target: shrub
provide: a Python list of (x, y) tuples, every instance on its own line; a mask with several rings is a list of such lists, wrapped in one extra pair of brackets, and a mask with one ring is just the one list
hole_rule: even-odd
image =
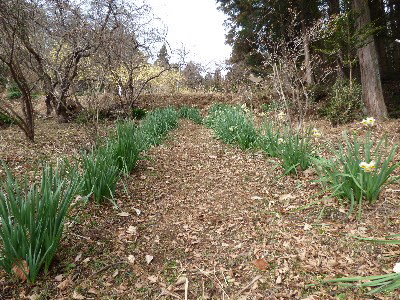
[(105, 109), (101, 110), (91, 109), (87, 109), (85, 108), (73, 114), (72, 117), (74, 121), (75, 122), (79, 124), (89, 124), (91, 123), (114, 118), (111, 114), (110, 112)]
[(74, 122), (78, 123), (79, 124), (87, 124), (91, 122), (95, 119), (96, 113), (94, 110), (83, 109), (83, 110), (77, 113), (74, 117)]
[(116, 185), (119, 178), (120, 169), (115, 158), (115, 151), (109, 143), (88, 153), (83, 152), (81, 155), (82, 166), (83, 170), (83, 195), (93, 195), (93, 198), (96, 203), (100, 203), (106, 198), (111, 199), (115, 191)]
[(185, 118), (190, 120), (197, 124), (201, 124), (203, 123), (203, 119), (200, 113), (199, 109), (191, 107), (185, 106), (184, 106), (180, 108), (178, 113), (180, 118)]
[(306, 170), (311, 164), (311, 154), (313, 153), (313, 149), (311, 141), (311, 129), (308, 129), (303, 135), (299, 132), (293, 133), (287, 128), (282, 136), (282, 141), (279, 145), (278, 150), (278, 157), (282, 159), (282, 166), (284, 169), (286, 174), (293, 173), (297, 174), (297, 169)]
[(348, 81), (339, 78), (333, 86), (330, 94), (329, 101), (323, 112), (331, 123), (334, 126), (351, 122), (356, 119), (362, 108), (363, 107), (361, 99), (362, 90), (361, 85), (354, 81), (350, 85)]
[(385, 149), (387, 146), (387, 141), (384, 137), (373, 146), (374, 142), (372, 141), (369, 132), (365, 137), (364, 142), (360, 143), (355, 135), (351, 142), (346, 133), (344, 133), (345, 147), (339, 145), (337, 150), (330, 148), (327, 149), (334, 155), (334, 159), (315, 159), (316, 169), (320, 176), (320, 183), (333, 193), (331, 195), (342, 199), (350, 205), (349, 214), (353, 212), (355, 205), (359, 205), (359, 218), (361, 215), (361, 211), (363, 203), (370, 204), (376, 202), (383, 187), (398, 180), (398, 177), (390, 178), (390, 175), (399, 164), (390, 165), (396, 151), (397, 145), (393, 146), (386, 157), (384, 157)]
[(137, 120), (141, 120), (141, 119), (145, 118), (145, 117), (147, 113), (148, 112), (144, 109), (138, 108), (139, 107), (135, 107), (131, 109), (131, 117)]
[(276, 101), (273, 100), (267, 103), (264, 103), (260, 104), (260, 108), (262, 112), (267, 113), (277, 111), (284, 110), (283, 106), (284, 105)]
[(26, 277), (28, 281), (34, 282), (43, 265), (46, 274), (58, 247), (63, 231), (65, 218), (68, 213), (71, 204), (80, 188), (81, 183), (80, 176), (72, 169), (69, 175), (61, 164), (54, 168), (50, 165), (44, 165), (42, 169), (42, 175), (40, 183), (36, 183), (29, 185), (26, 178), (23, 182), (19, 182), (13, 178), (4, 163), (6, 178), (0, 190), (0, 217), (1, 221), (0, 232), (0, 238), (2, 243), (0, 261), (0, 265), (7, 273), (20, 272), (19, 277)]
[(258, 133), (249, 117), (241, 107), (235, 107), (217, 104), (210, 108), (209, 115), (206, 120), (206, 125), (213, 130), (215, 136), (219, 139), (228, 144), (233, 144), (237, 145), (242, 149), (248, 149), (256, 146), (259, 138)]

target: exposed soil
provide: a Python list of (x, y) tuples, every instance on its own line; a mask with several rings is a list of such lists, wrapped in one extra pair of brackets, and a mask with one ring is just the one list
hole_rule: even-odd
[[(58, 254), (49, 274), (41, 277), (35, 286), (23, 284), (0, 272), (0, 299), (186, 299), (214, 299), (375, 299), (361, 295), (362, 291), (327, 285), (308, 286), (317, 283), (322, 279), (342, 276), (383, 274), (391, 271), (400, 253), (399, 245), (378, 245), (359, 241), (351, 236), (380, 237), (399, 232), (400, 192), (399, 185), (392, 185), (385, 188), (377, 204), (365, 210), (361, 221), (347, 217), (345, 209), (333, 199), (299, 210), (306, 205), (322, 198), (320, 186), (312, 181), (318, 178), (311, 170), (298, 176), (283, 176), (277, 159), (266, 158), (261, 152), (246, 152), (221, 143), (213, 137), (210, 130), (187, 121), (181, 121), (180, 127), (172, 133), (163, 145), (150, 149), (133, 174), (122, 179), (115, 198), (120, 209), (114, 209), (110, 203), (99, 206), (90, 203), (74, 211), (75, 218), (69, 222)], [(32, 146), (2, 132), (2, 156), (7, 155), (7, 161), (13, 165), (12, 154), (6, 150), (20, 146), (18, 158), (27, 155), (38, 157), (37, 152), (43, 146), (49, 147), (48, 142)], [(56, 142), (65, 145), (50, 153), (57, 156), (60, 149), (74, 149), (74, 142), (81, 146), (86, 140), (73, 133), (81, 130), (78, 125), (67, 125), (71, 136)], [(398, 141), (400, 121), (389, 121), (375, 130), (374, 137), (386, 131), (391, 141)], [(316, 122), (324, 134), (321, 144), (339, 139), (343, 128), (330, 128), (325, 122)], [(399, 293), (374, 297), (378, 299), (400, 299)], [(21, 168), (29, 170), (31, 159), (24, 161)], [(358, 123), (346, 126), (350, 130), (359, 128)], [(45, 130), (49, 124), (40, 124), (38, 131)], [(39, 133), (38, 140), (50, 140)]]

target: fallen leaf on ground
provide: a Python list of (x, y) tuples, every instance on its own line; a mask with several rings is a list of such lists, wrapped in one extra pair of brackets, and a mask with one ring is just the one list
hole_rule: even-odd
[(96, 289), (92, 288), (91, 287), (88, 291), (88, 293), (97, 295), (98, 293), (98, 291)]
[(148, 279), (148, 280), (153, 283), (156, 283), (158, 280), (157, 276), (153, 275), (146, 278)]
[(20, 260), (12, 265), (12, 270), (15, 275), (22, 281), (26, 281), (27, 280), (27, 276), (29, 273), (29, 268), (27, 262), (24, 260)]
[(87, 259), (86, 257), (83, 261), (83, 263), (88, 263), (89, 262), (91, 258), (89, 256)]
[(57, 286), (58, 289), (63, 290), (69, 286), (72, 282), (68, 277), (67, 279), (66, 279), (59, 284)]
[(289, 193), (290, 194), (284, 194), (280, 196), (279, 195), (279, 200), (282, 201), (295, 199), (296, 197)]
[(304, 169), (303, 174), (308, 177), (309, 176), (315, 175), (316, 173), (314, 169), (310, 168), (309, 168), (305, 170)]
[(115, 271), (112, 276), (114, 278), (119, 274), (119, 270), (118, 269), (116, 270)]
[(153, 261), (154, 257), (150, 255), (146, 255), (145, 258), (145, 259), (147, 263), (148, 264), (149, 264)]
[(281, 284), (282, 283), (282, 279), (281, 275), (279, 275), (276, 280), (276, 284)]
[(37, 300), (41, 297), (38, 296), (40, 295), (34, 294), (31, 295), (26, 297), (27, 299), (32, 300)]
[(133, 226), (129, 226), (126, 232), (129, 234), (136, 234), (137, 232), (137, 227)]
[(255, 266), (257, 269), (262, 270), (266, 270), (268, 265), (268, 263), (262, 258), (258, 259), (256, 259), (251, 262), (255, 265)]
[(136, 263), (135, 262), (135, 258), (134, 255), (129, 255), (128, 258), (128, 262), (132, 264)]
[(80, 260), (82, 256), (82, 253), (79, 253), (75, 258), (75, 262), (81, 261)]
[(180, 276), (177, 280), (175, 284), (176, 285), (181, 285), (186, 283), (187, 279), (187, 277), (185, 276)]
[(61, 275), (57, 275), (54, 279), (56, 280), (54, 281), (61, 282), (63, 278), (63, 274), (59, 274)]

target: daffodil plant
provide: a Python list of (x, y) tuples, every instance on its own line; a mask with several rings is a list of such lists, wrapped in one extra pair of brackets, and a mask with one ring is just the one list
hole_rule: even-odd
[(210, 109), (207, 117), (205, 121), (206, 126), (213, 130), (214, 135), (219, 139), (228, 144), (236, 145), (243, 149), (248, 149), (257, 146), (259, 139), (258, 131), (254, 126), (249, 112), (245, 104), (241, 106), (232, 106), (221, 104), (214, 104)]
[(398, 177), (390, 177), (399, 164), (391, 164), (398, 145), (393, 145), (389, 151), (385, 151), (388, 147), (386, 138), (383, 138), (379, 141), (375, 143), (371, 140), (370, 134), (366, 134), (364, 142), (360, 142), (355, 135), (351, 141), (345, 132), (344, 133), (345, 146), (339, 145), (337, 150), (330, 148), (327, 149), (334, 155), (334, 159), (329, 159), (319, 158), (314, 160), (316, 169), (320, 176), (319, 182), (329, 190), (335, 196), (349, 204), (349, 214), (352, 213), (357, 204), (360, 218), (363, 203), (370, 204), (376, 202), (383, 187), (398, 180)]
[(282, 140), (278, 140), (279, 147), (278, 156), (282, 161), (282, 166), (284, 169), (286, 174), (297, 174), (298, 170), (305, 170), (312, 164), (311, 158), (313, 151), (313, 145), (311, 141), (312, 134), (312, 130), (309, 129), (304, 132), (297, 132), (293, 133), (288, 127), (282, 135), (283, 142)]

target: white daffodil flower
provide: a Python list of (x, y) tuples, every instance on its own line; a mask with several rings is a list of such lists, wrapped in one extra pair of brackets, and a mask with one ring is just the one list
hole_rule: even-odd
[(370, 163), (362, 162), (358, 165), (365, 171), (363, 172), (369, 173), (375, 170), (376, 165), (375, 161), (372, 160)]
[(321, 137), (322, 134), (320, 132), (317, 128), (313, 128), (312, 132), (313, 136), (317, 138)]
[(376, 121), (373, 117), (369, 117), (365, 120), (367, 120), (367, 124), (370, 126), (374, 126), (375, 125), (375, 121)]
[(362, 162), (358, 165), (363, 169), (365, 169), (368, 165), (368, 163), (364, 162)]
[(371, 117), (367, 117), (367, 118), (362, 120), (361, 122), (364, 126), (368, 126), (372, 127), (374, 126), (376, 121), (375, 118)]

